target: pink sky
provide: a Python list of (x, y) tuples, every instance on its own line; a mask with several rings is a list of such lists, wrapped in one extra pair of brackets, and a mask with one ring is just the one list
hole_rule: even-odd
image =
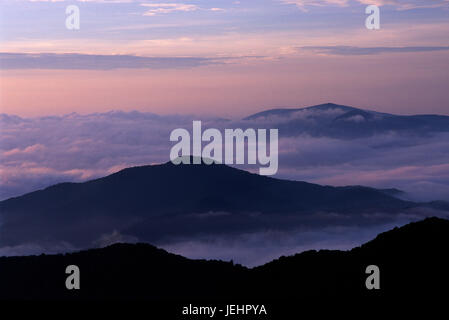
[(244, 116), (267, 108), (288, 106), (293, 107), (312, 105), (327, 102), (332, 102), (400, 114), (429, 113), (449, 114), (449, 96), (447, 92), (449, 77), (449, 55), (445, 52), (415, 53), (390, 53), (371, 56), (336, 56), (309, 54), (300, 54), (280, 59), (253, 59), (233, 62), (223, 65), (213, 65), (183, 69), (120, 69), (104, 71), (98, 70), (4, 70), (1, 79), (1, 112), (25, 116), (56, 114), (102, 112), (112, 110), (138, 110), (162, 114), (183, 113), (237, 117)]
[[(146, 14), (149, 9), (138, 1), (121, 4), (74, 1), (82, 8), (82, 28), (76, 32), (67, 30), (64, 25), (66, 2), (34, 2), (6, 0), (1, 6), (7, 33), (2, 34), (2, 53), (64, 54), (73, 53), (88, 55), (135, 55), (143, 57), (190, 57), (222, 60), (223, 64), (208, 64), (183, 68), (146, 68), (99, 70), (92, 68), (70, 70), (48, 67), (39, 69), (23, 67), (2, 68), (0, 76), (0, 112), (25, 116), (36, 116), (77, 112), (81, 114), (114, 110), (137, 110), (164, 114), (183, 113), (239, 117), (273, 107), (298, 107), (330, 102), (397, 114), (449, 113), (448, 83), (449, 79), (449, 4), (447, 0), (436, 0), (431, 4), (422, 0), (375, 2), (381, 6), (381, 30), (367, 30), (364, 25), (366, 1), (298, 1), (266, 0), (259, 2), (229, 2), (214, 0), (194, 5), (191, 11), (172, 5), (176, 10), (156, 10), (157, 14)], [(326, 53), (300, 49), (309, 47), (350, 46), (358, 50), (387, 48), (384, 53)], [(398, 47), (411, 48), (409, 52), (393, 52)]]

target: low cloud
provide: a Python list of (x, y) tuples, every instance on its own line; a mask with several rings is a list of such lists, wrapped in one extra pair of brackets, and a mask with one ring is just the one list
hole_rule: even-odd
[[(249, 233), (226, 235), (201, 236), (168, 242), (157, 243), (158, 246), (163, 248), (170, 252), (178, 254), (194, 259), (215, 259), (227, 261), (231, 260), (249, 267), (258, 266), (278, 258), (283, 255), (287, 256), (309, 250), (320, 250), (324, 249), (335, 250), (349, 250), (375, 238), (378, 234), (414, 221), (418, 221), (429, 216), (438, 215), (438, 213), (424, 211), (395, 216), (378, 214), (370, 219), (378, 219), (379, 223), (368, 224), (346, 223), (336, 224), (331, 226), (309, 227), (297, 228), (293, 230), (269, 230)], [(441, 217), (447, 218), (447, 214), (440, 214)]]
[(104, 247), (109, 246), (116, 243), (136, 243), (138, 242), (138, 238), (133, 236), (125, 235), (121, 234), (119, 231), (115, 230), (114, 231), (108, 234), (104, 234), (93, 244), (97, 247)]
[(14, 256), (35, 255), (39, 255), (43, 253), (48, 254), (54, 254), (71, 252), (79, 250), (79, 248), (75, 248), (70, 244), (65, 242), (61, 242), (63, 243), (43, 244), (27, 243), (14, 246), (8, 246), (0, 247), (0, 257), (7, 256)]
[[(162, 239), (149, 241), (150, 243), (173, 253), (182, 255), (192, 259), (216, 259), (238, 263), (251, 267), (260, 265), (282, 256), (291, 255), (305, 251), (326, 249), (337, 250), (348, 250), (374, 239), (378, 234), (406, 224), (410, 222), (422, 220), (426, 217), (437, 216), (448, 219), (448, 212), (424, 208), (415, 208), (403, 213), (393, 215), (389, 213), (373, 213), (357, 216), (351, 216), (332, 213), (316, 213), (312, 219), (305, 219), (303, 223), (282, 227), (270, 228), (256, 231), (236, 230), (230, 233), (221, 232), (217, 233), (212, 232), (208, 233), (203, 232), (181, 236), (169, 236)], [(39, 241), (0, 247), (0, 256), (33, 255), (63, 253), (107, 246), (116, 243), (127, 243), (146, 242), (146, 240), (122, 233), (115, 228), (111, 232), (100, 235), (97, 240), (91, 243), (82, 245), (59, 241), (51, 243)]]

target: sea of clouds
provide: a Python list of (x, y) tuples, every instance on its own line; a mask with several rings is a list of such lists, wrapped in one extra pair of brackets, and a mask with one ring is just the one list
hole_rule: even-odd
[[(10, 115), (0, 115), (0, 200), (20, 195), (61, 182), (79, 182), (107, 175), (131, 166), (163, 163), (169, 161), (169, 152), (174, 143), (169, 141), (170, 132), (177, 127), (192, 131), (192, 120), (202, 120), (203, 128), (271, 128), (279, 123), (278, 119), (229, 120), (180, 115), (162, 116), (150, 113), (113, 111), (86, 115), (72, 114), (60, 116), (33, 118), (22, 118)], [(279, 170), (276, 177), (312, 182), (329, 185), (363, 185), (381, 188), (397, 188), (406, 192), (403, 196), (416, 201), (449, 200), (449, 133), (434, 133), (423, 135), (409, 135), (392, 131), (361, 138), (346, 139), (324, 136), (315, 136), (304, 133), (293, 136), (287, 132), (279, 131)], [(297, 117), (314, 117), (308, 109)], [(241, 167), (256, 172), (259, 165)]]

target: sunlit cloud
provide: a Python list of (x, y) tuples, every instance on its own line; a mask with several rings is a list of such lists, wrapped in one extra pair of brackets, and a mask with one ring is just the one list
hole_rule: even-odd
[(150, 9), (145, 12), (144, 15), (147, 16), (154, 16), (158, 14), (165, 14), (175, 12), (184, 12), (195, 11), (199, 9), (199, 6), (191, 4), (177, 3), (144, 3), (140, 5), (142, 6), (150, 8)]
[(324, 6), (328, 5), (345, 6), (348, 4), (348, 0), (281, 0), (282, 2), (286, 4), (295, 5), (299, 8), (304, 8), (307, 6)]

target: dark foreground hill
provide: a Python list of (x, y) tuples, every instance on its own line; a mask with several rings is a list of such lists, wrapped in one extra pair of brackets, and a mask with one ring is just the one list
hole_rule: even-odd
[[(142, 242), (158, 243), (161, 239), (169, 237), (189, 237), (200, 233), (219, 234), (247, 232), (269, 229), (284, 230), (306, 224), (322, 226), (335, 223), (339, 214), (347, 215), (344, 220), (359, 223), (372, 213), (390, 215), (421, 206), (420, 204), (401, 200), (382, 190), (359, 186), (341, 187), (324, 186), (298, 181), (281, 180), (250, 173), (224, 165), (174, 165), (169, 162), (165, 164), (129, 168), (106, 177), (82, 183), (63, 183), (38, 191), (0, 202), (0, 246), (17, 246), (25, 243), (42, 244), (69, 244), (77, 248), (94, 247), (106, 235), (116, 232)], [(372, 222), (377, 219), (367, 219)]]
[[(277, 260), (253, 269), (219, 261), (191, 260), (175, 255), (145, 244), (117, 244), (106, 248), (90, 250), (71, 254), (0, 258), (0, 299), (141, 299), (175, 301), (255, 301), (269, 301), (305, 297), (358, 297), (362, 296), (427, 297), (436, 296), (449, 286), (449, 262), (447, 258), (449, 233), (449, 220), (429, 218), (382, 234), (375, 239), (350, 251), (310, 251)], [(80, 268), (81, 289), (68, 291), (65, 287), (65, 267), (73, 264)], [(368, 265), (377, 265), (380, 269), (380, 290), (367, 290), (365, 286), (366, 277), (365, 270)]]

